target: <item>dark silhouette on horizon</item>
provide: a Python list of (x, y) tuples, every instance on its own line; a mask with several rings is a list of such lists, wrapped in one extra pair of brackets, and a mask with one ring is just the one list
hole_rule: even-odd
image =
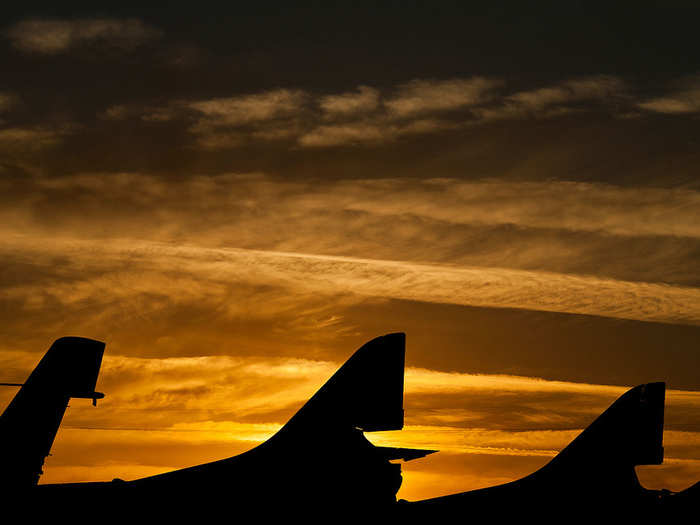
[(523, 478), (505, 484), (414, 502), (402, 502), (405, 516), (410, 507), (410, 516), (455, 516), (468, 510), (471, 517), (494, 520), (511, 519), (526, 515), (548, 522), (573, 522), (600, 520), (605, 524), (614, 520), (640, 520), (645, 523), (659, 520), (683, 518), (686, 513), (697, 510), (700, 502), (700, 482), (680, 492), (646, 489), (640, 484), (634, 467), (641, 465), (661, 465), (664, 459), (663, 438), (665, 382), (654, 382), (640, 385), (629, 390), (620, 397), (566, 447), (542, 468)]
[(3, 493), (26, 489), (36, 486), (42, 473), (43, 462), (48, 455), (71, 397), (93, 399), (93, 404), (104, 395), (95, 390), (105, 346), (103, 342), (77, 337), (64, 337), (55, 341), (23, 384), (4, 383), (3, 386), (22, 386), (0, 417), (0, 449), (2, 456), (0, 472), (0, 489)]
[(410, 503), (408, 505), (445, 513), (467, 508), (476, 515), (509, 516), (526, 508), (541, 509), (546, 518), (563, 518), (574, 510), (577, 515), (594, 513), (600, 518), (653, 513), (665, 506), (669, 509), (672, 495), (669, 491), (645, 489), (639, 481), (634, 468), (640, 465), (660, 465), (663, 461), (663, 431), (665, 383), (657, 382), (640, 385), (627, 391), (620, 397), (566, 447), (541, 469), (521, 479), (501, 485)]
[(367, 517), (389, 516), (391, 512), (402, 518), (463, 515), (484, 518), (512, 517), (535, 512), (539, 518), (566, 520), (572, 516), (635, 517), (663, 516), (697, 507), (700, 493), (700, 482), (679, 493), (644, 489), (633, 470), (638, 465), (659, 465), (663, 460), (664, 382), (642, 384), (626, 392), (549, 463), (525, 478), (498, 486), (414, 502), (395, 501), (402, 480), (399, 460), (409, 461), (437, 451), (376, 446), (366, 439), (363, 432), (403, 429), (404, 420), (403, 401), (405, 349), (405, 334), (395, 333), (373, 339), (358, 350), (274, 436), (245, 453), (225, 459), (130, 481), (37, 484), (44, 459), (48, 454), (70, 397), (98, 399), (104, 396), (94, 390), (105, 344), (84, 338), (60, 338), (52, 346), (0, 418), (0, 442), (3, 446), (2, 494), (14, 494), (17, 501), (39, 502), (45, 509), (58, 509), (57, 504), (68, 501), (80, 502), (81, 510), (110, 508), (113, 513), (147, 512), (150, 517), (214, 516), (230, 507), (253, 509), (277, 515), (298, 511), (318, 513), (334, 520), (346, 512)]
[(119, 504), (120, 508), (167, 503), (169, 514), (191, 513), (194, 501), (198, 512), (207, 512), (234, 498), (237, 506), (254, 507), (274, 501), (276, 505), (329, 507), (346, 505), (351, 500), (355, 509), (386, 507), (394, 503), (402, 480), (400, 466), (391, 461), (416, 459), (436, 451), (375, 446), (363, 436), (363, 432), (397, 430), (403, 427), (403, 403), (405, 334), (397, 333), (379, 337), (362, 346), (280, 430), (267, 441), (244, 453), (230, 458), (131, 481), (71, 483), (37, 485), (32, 491), (37, 500), (53, 502), (76, 498), (97, 506)]

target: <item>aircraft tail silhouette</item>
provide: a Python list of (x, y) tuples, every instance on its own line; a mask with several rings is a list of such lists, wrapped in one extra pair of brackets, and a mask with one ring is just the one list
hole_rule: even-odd
[(333, 427), (338, 426), (354, 428), (369, 432), (373, 431), (400, 430), (403, 426), (403, 400), (405, 345), (405, 333), (392, 333), (374, 339), (362, 346), (285, 425), (282, 432), (292, 432), (302, 428), (305, 432), (316, 427)]
[(94, 392), (105, 346), (103, 342), (77, 337), (63, 337), (54, 342), (0, 417), (0, 488), (9, 488), (13, 490), (21, 490), (37, 485), (45, 458), (49, 453), (70, 398), (84, 398), (96, 400), (104, 397), (102, 393)]
[(425, 456), (434, 451), (375, 446), (363, 435), (365, 431), (396, 430), (403, 428), (403, 376), (405, 356), (405, 334), (395, 333), (376, 338), (362, 346), (345, 363), (296, 413), (278, 432), (265, 442), (242, 454), (218, 461), (127, 482), (93, 485), (94, 491), (115, 490), (132, 498), (183, 495), (183, 499), (191, 498), (222, 502), (233, 493), (237, 494), (239, 506), (258, 507), (269, 504), (271, 482), (285, 490), (274, 491), (276, 505), (299, 505), (313, 501), (317, 509), (333, 507), (352, 500), (357, 507), (394, 504), (402, 480), (400, 465), (390, 462), (397, 459), (409, 460)]
[(619, 492), (620, 488), (625, 486), (631, 491), (642, 490), (633, 467), (640, 465), (657, 465), (663, 462), (663, 430), (665, 387), (663, 382), (640, 385), (629, 390), (618, 399), (547, 465), (532, 476), (552, 478), (560, 482), (568, 482), (582, 487), (594, 484), (599, 492), (603, 492), (609, 486)]
[[(371, 340), (354, 353), (345, 363), (274, 436), (259, 448), (274, 450), (286, 456), (286, 463), (290, 454), (298, 454), (303, 458), (301, 462), (290, 460), (291, 471), (307, 471), (308, 478), (295, 474), (297, 481), (307, 488), (314, 487), (311, 492), (328, 505), (339, 504), (342, 498), (348, 498), (367, 506), (393, 503), (402, 480), (400, 465), (389, 462), (396, 459), (410, 460), (424, 456), (434, 451), (373, 446), (362, 432), (401, 430), (404, 420), (403, 403), (405, 348), (405, 333), (392, 333)], [(336, 457), (344, 457), (345, 467), (339, 471), (332, 460)]]
[[(661, 464), (663, 459), (662, 445), (665, 387), (663, 382), (640, 385), (627, 391), (545, 466), (524, 478), (498, 486), (420, 501), (418, 504), (443, 505), (445, 509), (466, 505), (477, 515), (497, 514), (501, 517), (516, 514), (524, 508), (536, 508), (554, 518), (575, 509), (578, 515), (590, 514), (607, 515), (605, 509), (633, 509), (640, 501), (649, 502), (654, 509), (659, 500), (659, 492), (642, 488), (635, 471), (635, 466)], [(512, 504), (506, 508), (498, 507), (493, 504), (506, 498)]]
[(647, 490), (640, 484), (634, 467), (641, 465), (660, 465), (663, 460), (663, 434), (665, 383), (658, 382), (639, 385), (627, 391), (620, 397), (552, 460), (541, 469), (521, 480), (514, 482), (514, 487), (521, 487), (520, 497), (538, 502), (543, 495), (550, 500), (550, 511), (555, 516), (567, 509), (576, 508), (580, 516), (596, 516), (609, 518), (623, 516), (642, 516), (645, 511), (653, 512), (658, 508), (663, 491)]

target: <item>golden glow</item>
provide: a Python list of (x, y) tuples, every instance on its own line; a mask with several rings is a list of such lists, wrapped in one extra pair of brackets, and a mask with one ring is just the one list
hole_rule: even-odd
[[(269, 438), (333, 372), (340, 363), (295, 358), (214, 356), (146, 359), (114, 355), (106, 355), (99, 387), (109, 393), (97, 409), (75, 400), (67, 414), (46, 467), (43, 482), (108, 480), (117, 477), (131, 479), (231, 456), (244, 451)], [(404, 482), (399, 496), (411, 500), (513, 480), (545, 464), (627, 387), (544, 380), (532, 377), (441, 372), (411, 367), (406, 370), (406, 427), (401, 431), (366, 434), (375, 445), (436, 449), (442, 452), (404, 465)], [(700, 473), (700, 432), (667, 430), (664, 437), (667, 456), (664, 466), (640, 468), (640, 477), (650, 485), (680, 489)], [(700, 392), (668, 390), (667, 395), (667, 422), (673, 425), (700, 410)], [(6, 360), (30, 369), (35, 354), (8, 353)], [(516, 413), (524, 402), (531, 407), (529, 413)], [(502, 425), (503, 415), (511, 418), (508, 424)]]
[[(43, 482), (134, 478), (240, 454), (274, 433), (359, 346), (390, 331), (407, 333), (405, 430), (368, 436), (377, 443), (443, 451), (406, 464), (400, 497), (414, 499), (498, 484), (528, 474), (545, 463), (628, 387), (652, 381), (668, 382), (664, 466), (638, 469), (646, 486), (679, 489), (700, 479), (700, 263), (700, 185), (698, 181), (700, 117), (699, 46), (690, 45), (695, 10), (635, 8), (634, 28), (625, 28), (619, 12), (567, 5), (525, 17), (510, 9), (435, 8), (429, 3), (327, 3), (311, 10), (299, 7), (204, 10), (173, 4), (166, 9), (84, 7), (67, 17), (45, 15), (8, 1), (0, 31), (0, 63), (7, 65), (0, 92), (0, 382), (21, 382), (55, 338), (72, 335), (98, 339), (108, 344), (97, 389), (107, 394), (96, 409), (83, 400), (73, 400), (46, 465)], [(8, 403), (14, 389), (0, 389), (0, 405)]]

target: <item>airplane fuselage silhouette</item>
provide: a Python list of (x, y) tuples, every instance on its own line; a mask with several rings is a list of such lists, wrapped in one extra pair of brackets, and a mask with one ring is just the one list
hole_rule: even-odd
[(152, 518), (214, 516), (231, 506), (279, 514), (296, 509), (320, 513), (327, 517), (338, 517), (338, 510), (366, 517), (396, 515), (400, 517), (449, 517), (468, 512), (472, 518), (513, 518), (534, 512), (540, 519), (561, 520), (571, 515), (613, 518), (663, 516), (670, 512), (698, 507), (700, 483), (680, 493), (648, 490), (640, 485), (634, 467), (663, 462), (664, 382), (642, 384), (626, 392), (549, 463), (529, 476), (503, 485), (414, 502), (395, 500), (402, 481), (400, 465), (392, 461), (421, 458), (436, 451), (375, 446), (364, 436), (364, 432), (402, 429), (404, 420), (403, 405), (405, 334), (399, 333), (379, 337), (362, 346), (273, 437), (251, 450), (230, 458), (129, 481), (118, 479), (107, 482), (36, 484), (70, 397), (101, 398), (94, 390), (105, 344), (81, 338), (57, 339), (0, 419), (0, 441), (10, 453), (2, 474), (3, 494), (14, 494), (17, 502), (31, 500), (51, 510), (77, 498), (87, 508), (108, 508), (125, 516), (148, 509)]

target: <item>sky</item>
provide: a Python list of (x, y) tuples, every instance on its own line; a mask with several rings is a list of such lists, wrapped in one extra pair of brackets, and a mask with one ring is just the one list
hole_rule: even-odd
[[(0, 363), (1, 381), (21, 383), (54, 339), (69, 334), (107, 342), (98, 389), (106, 393), (98, 408), (73, 400), (46, 464), (43, 482), (131, 479), (235, 455), (270, 437), (358, 347), (374, 337), (399, 330), (407, 334), (404, 431), (367, 434), (377, 444), (435, 449), (442, 452), (405, 464), (401, 497), (416, 500), (511, 481), (544, 465), (628, 387), (651, 381), (667, 381), (665, 465), (637, 468), (644, 486), (680, 490), (700, 479), (700, 47), (695, 24), (700, 11), (695, 2), (632, 3), (382, 2), (257, 3), (227, 7), (173, 3), (166, 9), (63, 1), (60, 6), (8, 6), (0, 18)], [(14, 391), (0, 390), (3, 408)]]

